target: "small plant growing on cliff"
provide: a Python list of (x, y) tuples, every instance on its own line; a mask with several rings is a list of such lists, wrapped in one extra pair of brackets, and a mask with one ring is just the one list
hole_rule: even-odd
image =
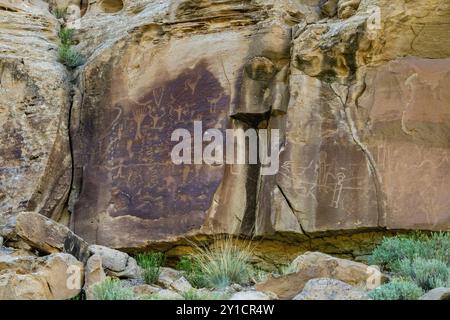
[(223, 239), (217, 239), (213, 245), (209, 247), (202, 247), (194, 244), (196, 251), (192, 258), (195, 266), (204, 277), (204, 280), (207, 286), (217, 288), (223, 288), (233, 283), (242, 284), (248, 284), (250, 279), (252, 269), (250, 264), (250, 260), (252, 256), (252, 251), (249, 245), (239, 245), (237, 241), (230, 237)]
[(65, 26), (63, 29), (62, 27), (58, 33), (58, 36), (60, 39), (62, 45), (66, 46), (70, 46), (73, 44), (73, 40), (74, 30), (69, 28), (65, 28)]
[(84, 63), (84, 59), (83, 57), (77, 50), (70, 46), (61, 45), (58, 50), (59, 58), (60, 62), (61, 62), (65, 65), (70, 68), (74, 68), (79, 66), (83, 64)]
[(73, 40), (74, 30), (67, 28), (61, 28), (58, 34), (61, 42), (58, 50), (59, 58), (60, 62), (70, 68), (74, 68), (79, 66), (84, 63), (84, 58), (73, 46), (74, 41)]
[(64, 19), (67, 13), (67, 8), (61, 8), (55, 7), (52, 11), (52, 13), (55, 17), (57, 19)]
[(142, 269), (144, 279), (147, 284), (152, 284), (157, 281), (160, 274), (160, 270), (162, 265), (164, 261), (164, 254), (157, 252), (147, 252), (149, 253), (139, 254), (136, 258), (138, 264)]
[(424, 292), (418, 285), (413, 282), (407, 280), (399, 279), (395, 279), (389, 283), (383, 285), (369, 292), (369, 298), (376, 300), (417, 300)]
[(102, 283), (96, 284), (93, 288), (93, 295), (95, 300), (134, 300), (135, 298), (133, 291), (129, 288), (124, 287), (118, 279), (107, 278)]

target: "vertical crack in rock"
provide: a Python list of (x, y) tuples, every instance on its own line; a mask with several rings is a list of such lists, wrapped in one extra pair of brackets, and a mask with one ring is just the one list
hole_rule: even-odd
[[(350, 89), (347, 85), (346, 91), (345, 102), (343, 99), (333, 86), (330, 86), (340, 101), (344, 110), (345, 117), (351, 136), (353, 140), (358, 146), (364, 154), (368, 162), (368, 166), (374, 181), (376, 196), (377, 194), (378, 212), (378, 227), (384, 227), (386, 219), (386, 211), (384, 197), (382, 189), (382, 180), (380, 175), (374, 158), (367, 146), (362, 143), (359, 137), (357, 129), (355, 124), (353, 120), (351, 108), (348, 102), (350, 93)], [(362, 92), (358, 95), (361, 96)]]

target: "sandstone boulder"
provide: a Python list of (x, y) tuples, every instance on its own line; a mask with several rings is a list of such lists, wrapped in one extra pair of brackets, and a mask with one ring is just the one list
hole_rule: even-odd
[(22, 212), (17, 215), (15, 229), (17, 235), (32, 247), (37, 249), (42, 252), (47, 253), (51, 253), (66, 252), (74, 256), (81, 261), (86, 261), (88, 256), (88, 244), (82, 239), (76, 235), (66, 227), (54, 221), (39, 214), (30, 212)]
[(60, 300), (70, 299), (78, 294), (83, 284), (84, 276), (84, 269), (83, 264), (70, 255), (63, 253), (57, 253), (42, 257), (16, 257), (0, 256), (0, 300)]
[(160, 274), (156, 283), (160, 285), (164, 288), (174, 290), (177, 292), (183, 292), (191, 290), (192, 288), (191, 284), (188, 282), (180, 271), (171, 268), (165, 267), (161, 267)]
[(336, 258), (328, 255), (317, 252), (309, 252), (300, 256), (294, 260), (293, 265), (296, 271), (288, 275), (277, 277), (272, 277), (261, 283), (256, 284), (256, 290), (264, 292), (270, 292), (282, 299), (291, 299), (302, 291), (307, 282), (312, 279), (319, 278), (331, 278), (342, 281), (354, 286), (363, 287), (367, 287), (372, 289), (380, 285), (384, 280), (383, 275), (376, 269), (360, 263), (348, 260)]
[(105, 268), (107, 274), (115, 277), (122, 278), (138, 278), (140, 275), (140, 269), (137, 264), (136, 260), (125, 253), (120, 251), (103, 246), (97, 245), (92, 245), (88, 247), (91, 254), (98, 255), (101, 257), (103, 268)]
[(450, 300), (450, 288), (436, 288), (428, 292), (421, 297), (420, 296), (420, 300)]
[(261, 292), (255, 291), (242, 291), (234, 294), (233, 294), (229, 300), (271, 300), (269, 296)]
[(344, 282), (335, 279), (323, 278), (319, 278), (317, 279), (313, 279), (308, 281), (305, 285), (302, 292), (293, 298), (293, 300), (367, 300), (369, 299), (365, 291), (354, 287)]
[(95, 284), (102, 282), (106, 279), (106, 275), (104, 271), (102, 261), (102, 257), (98, 254), (93, 254), (87, 261), (85, 268), (85, 275), (84, 288), (86, 295), (86, 300), (92, 300), (93, 298), (92, 289)]

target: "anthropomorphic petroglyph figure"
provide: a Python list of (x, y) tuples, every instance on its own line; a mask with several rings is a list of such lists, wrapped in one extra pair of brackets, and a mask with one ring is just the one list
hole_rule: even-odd
[(335, 208), (339, 208), (339, 204), (343, 188), (343, 184), (346, 177), (346, 175), (342, 172), (341, 172), (337, 174), (337, 180), (335, 186), (333, 195), (333, 199), (330, 205), (331, 207)]

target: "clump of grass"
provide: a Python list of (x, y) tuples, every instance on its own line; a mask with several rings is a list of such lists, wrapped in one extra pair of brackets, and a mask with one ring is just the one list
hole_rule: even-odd
[(133, 292), (130, 288), (124, 287), (118, 279), (106, 278), (102, 283), (96, 284), (93, 288), (93, 295), (95, 300), (134, 300), (135, 296)]
[(394, 280), (377, 288), (373, 290), (368, 293), (369, 297), (374, 300), (416, 300), (424, 294), (423, 290), (416, 284), (408, 280), (400, 279), (394, 279)]
[(439, 260), (433, 259), (415, 258), (414, 260), (404, 259), (399, 266), (398, 274), (409, 279), (426, 291), (434, 289), (434, 288), (450, 286), (450, 270), (445, 263)]
[(61, 42), (58, 49), (59, 59), (63, 64), (70, 68), (74, 68), (79, 66), (84, 63), (84, 59), (80, 52), (77, 51), (73, 46), (74, 42), (73, 40), (74, 30), (69, 28), (64, 27), (59, 31), (58, 36)]
[(52, 10), (52, 14), (57, 18), (55, 19), (64, 19), (67, 13), (67, 8), (61, 8), (56, 7)]
[(136, 258), (138, 264), (143, 270), (143, 275), (144, 279), (147, 284), (152, 284), (157, 281), (161, 271), (161, 267), (164, 261), (164, 254), (157, 252), (147, 252), (149, 253), (139, 254)]
[(70, 68), (74, 68), (79, 66), (83, 64), (84, 63), (84, 59), (82, 55), (75, 49), (71, 46), (64, 45), (60, 45), (58, 49), (59, 58), (60, 62)]
[(177, 264), (176, 269), (183, 271), (185, 277), (190, 283), (193, 287), (198, 288), (202, 288), (207, 286), (207, 281), (205, 275), (202, 274), (202, 271), (199, 265), (193, 257), (187, 256), (183, 256)]
[[(223, 239), (216, 239), (211, 247), (205, 247), (194, 244), (196, 251), (192, 256), (192, 269), (197, 279), (204, 278), (198, 281), (204, 281), (204, 286), (215, 288), (223, 288), (233, 283), (242, 284), (248, 284), (250, 279), (252, 270), (250, 263), (252, 255), (252, 251), (249, 245), (239, 245), (237, 241), (231, 237), (227, 237)], [(188, 278), (193, 278), (188, 275)]]
[(69, 46), (73, 45), (73, 40), (74, 30), (69, 28), (64, 27), (63, 29), (62, 27), (58, 33), (58, 37), (60, 38), (61, 44), (65, 46)]

